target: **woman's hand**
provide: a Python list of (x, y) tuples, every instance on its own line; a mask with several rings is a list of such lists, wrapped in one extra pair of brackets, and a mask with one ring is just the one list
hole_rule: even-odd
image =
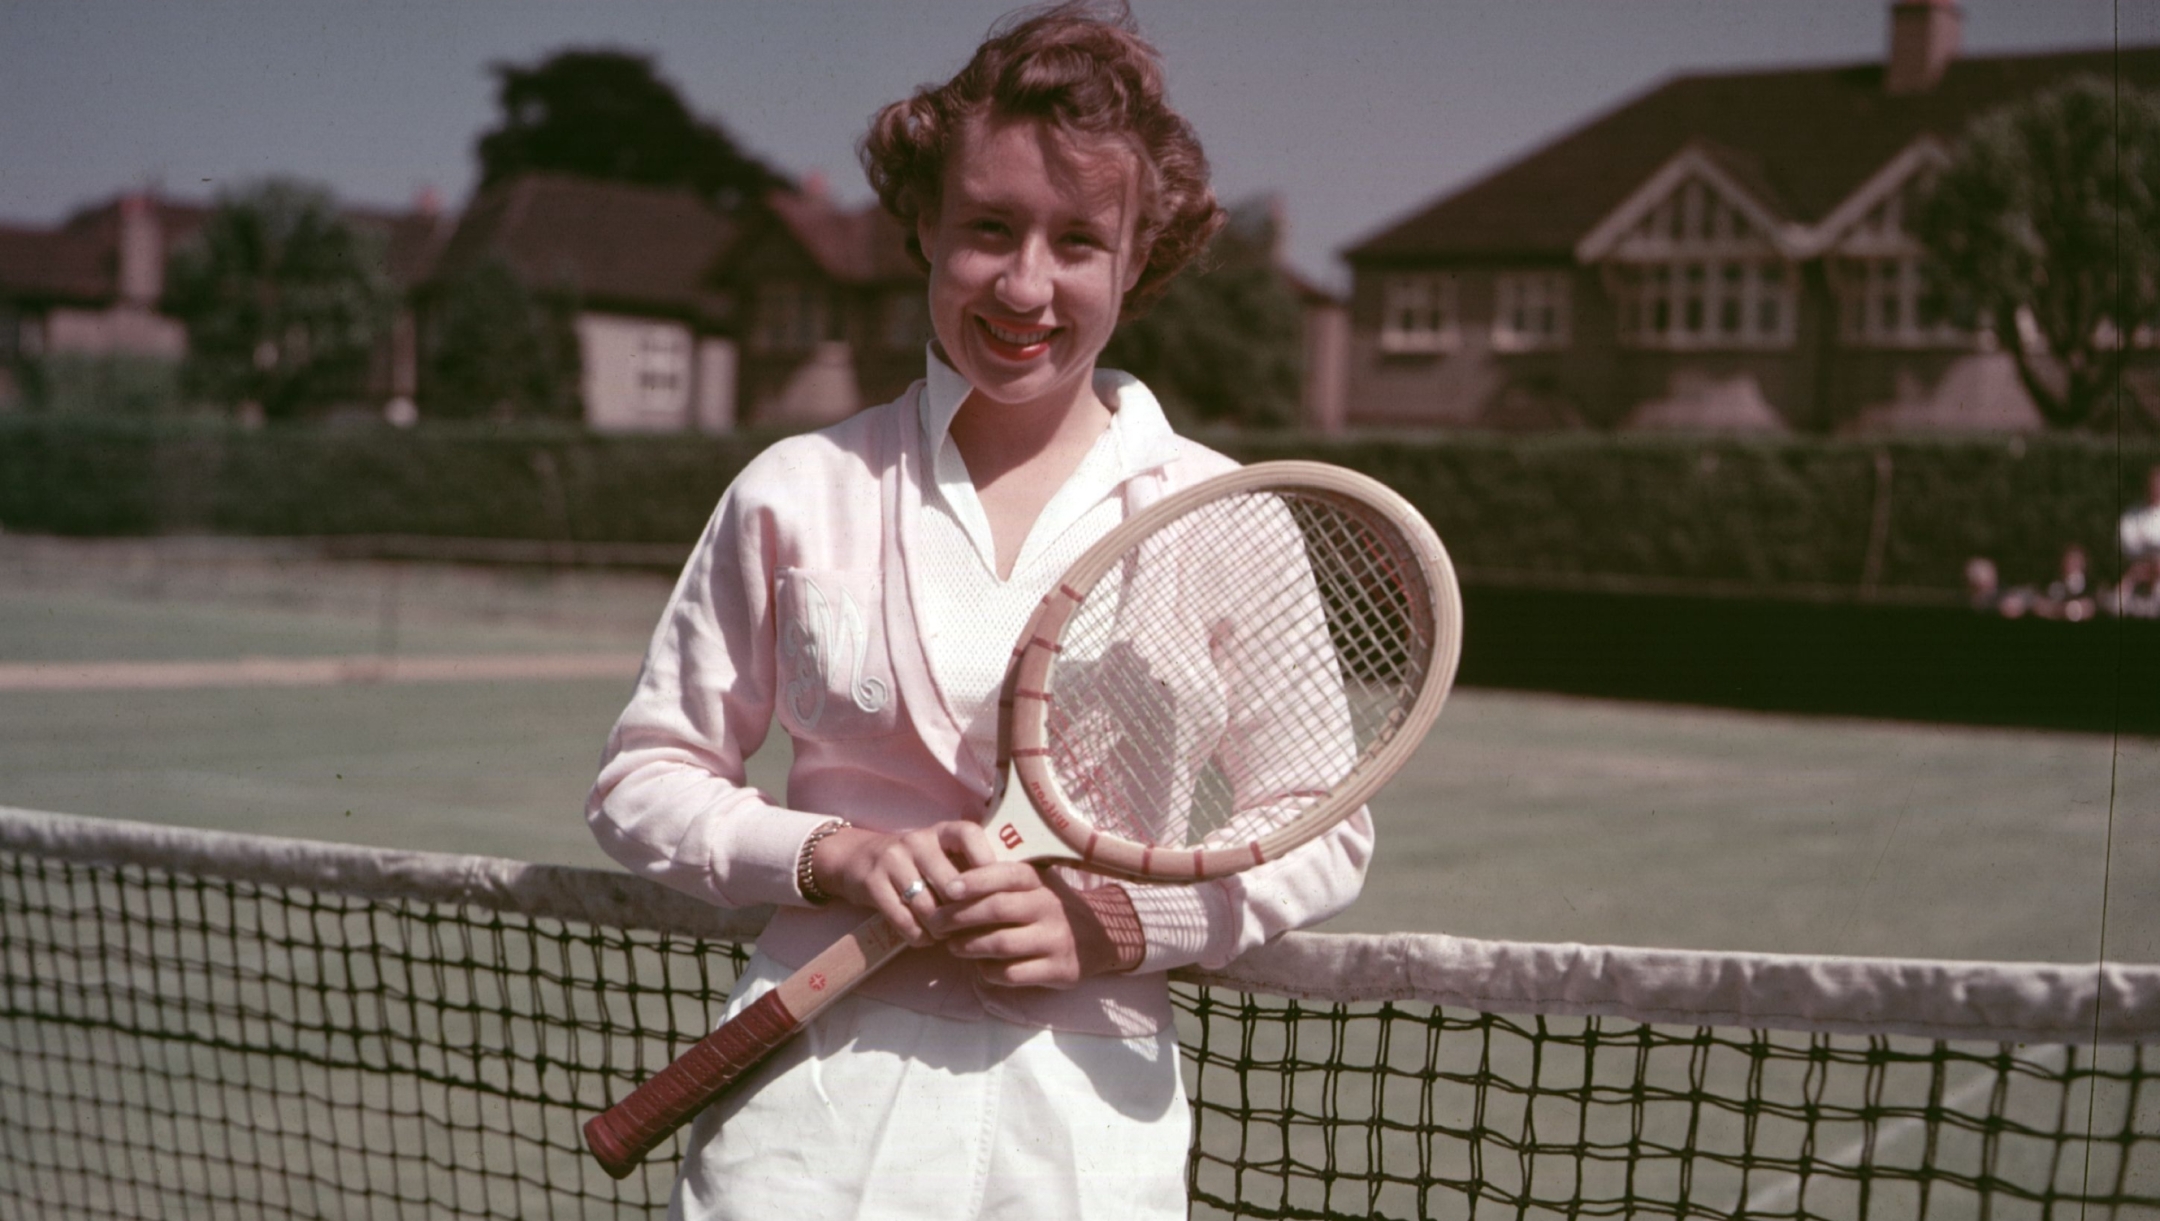
[(821, 889), (846, 903), (878, 910), (914, 947), (929, 945), (937, 934), (925, 928), (925, 922), (942, 903), (966, 892), (957, 885), (964, 871), (990, 865), (995, 858), (985, 832), (977, 823), (955, 820), (895, 835), (848, 827), (822, 838), (813, 851), (812, 869)]
[[(1123, 946), (1111, 936), (1098, 909), (1061, 877), (1020, 862), (1000, 862), (968, 871), (953, 881), (953, 898), (930, 915), (926, 926), (955, 957), (974, 961), (983, 980), (995, 986), (1070, 988), (1086, 977), (1132, 968), (1139, 959), (1137, 918), (1131, 920), (1131, 935)], [(1118, 889), (1114, 894), (1092, 893), (1131, 914), (1130, 900)]]

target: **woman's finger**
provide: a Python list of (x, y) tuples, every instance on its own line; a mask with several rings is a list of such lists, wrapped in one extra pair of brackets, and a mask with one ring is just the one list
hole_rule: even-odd
[(888, 874), (880, 874), (870, 885), (869, 890), (875, 907), (911, 945), (918, 947), (930, 944), (933, 939), (910, 902), (904, 901), (900, 897), (904, 884), (896, 884)]
[(949, 857), (966, 869), (974, 869), (991, 864), (1000, 859), (984, 828), (975, 822), (955, 820), (939, 824), (937, 828), (941, 844)]
[(985, 864), (960, 873), (944, 894), (948, 901), (979, 898), (992, 894), (1018, 892), (1041, 889), (1043, 885), (1040, 870), (1025, 862), (1005, 861)]

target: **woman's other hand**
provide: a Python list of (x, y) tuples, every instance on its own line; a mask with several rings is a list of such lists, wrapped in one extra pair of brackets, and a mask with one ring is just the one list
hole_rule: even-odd
[(1007, 861), (972, 869), (954, 880), (947, 902), (929, 916), (928, 929), (956, 957), (975, 962), (984, 981), (995, 986), (1069, 988), (1084, 978), (1134, 968), (1144, 951), (1138, 920), (1123, 889), (1113, 885), (1082, 892), (1060, 877), (1023, 863)]

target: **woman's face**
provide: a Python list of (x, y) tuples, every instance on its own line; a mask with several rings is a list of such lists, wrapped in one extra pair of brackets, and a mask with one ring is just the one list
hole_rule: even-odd
[(945, 357), (982, 398), (1010, 407), (1064, 408), (1088, 393), (1096, 359), (1114, 331), (1123, 298), (1144, 265), (1134, 248), (1137, 196), (1132, 154), (1111, 142), (1064, 136), (1038, 121), (984, 119), (967, 124), (947, 164), (939, 207), (918, 221), (918, 238), (931, 264), (929, 296), (933, 325)]

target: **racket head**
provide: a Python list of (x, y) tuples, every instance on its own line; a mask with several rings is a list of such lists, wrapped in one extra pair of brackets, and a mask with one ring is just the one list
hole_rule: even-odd
[(1412, 754), (1444, 704), (1459, 661), (1462, 616), (1459, 588), (1445, 548), (1426, 521), (1394, 491), (1361, 474), (1318, 462), (1288, 461), (1248, 466), (1164, 498), (1113, 529), (1075, 561), (1033, 614), (1008, 676), (1001, 743), (1012, 776), (1052, 834), (1086, 867), (1146, 879), (1189, 881), (1225, 875), (1282, 856), (1353, 814)]

